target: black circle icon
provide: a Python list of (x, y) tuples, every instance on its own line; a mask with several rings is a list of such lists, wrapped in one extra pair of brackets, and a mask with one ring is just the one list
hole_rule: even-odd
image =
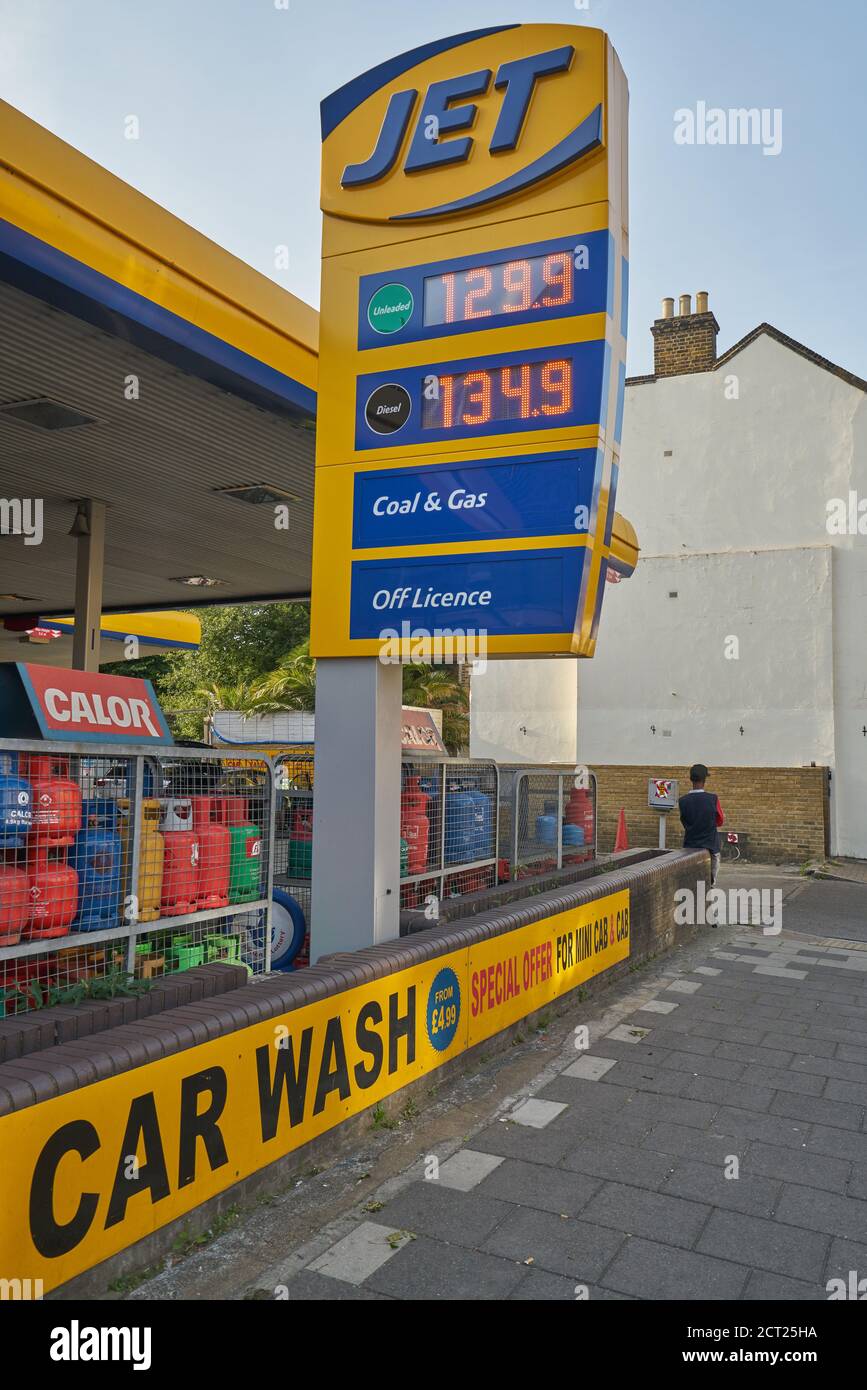
[(401, 429), (409, 418), (412, 406), (410, 396), (404, 387), (391, 383), (376, 388), (368, 398), (365, 408), (365, 417), (368, 427), (375, 433), (382, 435), (390, 435)]

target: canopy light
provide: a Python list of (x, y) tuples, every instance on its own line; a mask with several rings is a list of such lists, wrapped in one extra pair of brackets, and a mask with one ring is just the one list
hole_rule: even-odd
[(172, 577), (170, 582), (175, 582), (195, 587), (211, 587), (226, 586), (229, 582), (217, 578), (202, 576), (183, 576), (179, 577)]
[(300, 501), (299, 497), (294, 494), (269, 483), (257, 483), (217, 487), (212, 490), (216, 493), (251, 505), (275, 504), (284, 501)]
[(48, 430), (61, 430), (96, 423), (96, 419), (58, 402), (42, 397), (0, 405), (0, 414), (16, 421)]

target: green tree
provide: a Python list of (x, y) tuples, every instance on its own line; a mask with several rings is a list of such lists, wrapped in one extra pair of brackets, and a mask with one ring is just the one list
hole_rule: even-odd
[(309, 654), (309, 638), (285, 656), (271, 673), (265, 676), (258, 689), (260, 709), (275, 712), (282, 710), (296, 710), (313, 711), (315, 707), (315, 661)]
[(263, 677), (272, 672), (284, 656), (305, 640), (309, 632), (309, 607), (301, 603), (280, 602), (269, 604), (252, 604), (208, 607), (196, 611), (202, 622), (202, 636), (199, 650), (142, 658), (136, 662), (111, 663), (101, 669), (123, 675), (145, 675), (154, 682), (155, 690), (177, 737), (201, 738), (204, 717), (215, 708), (230, 708), (224, 702), (232, 691), (247, 698)]

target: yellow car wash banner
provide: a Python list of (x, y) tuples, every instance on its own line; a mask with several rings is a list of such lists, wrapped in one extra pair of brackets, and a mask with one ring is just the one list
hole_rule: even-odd
[(629, 956), (629, 890), (575, 908), (469, 948), (468, 1047), (481, 1042)]
[(333, 996), (207, 1043), (0, 1118), (0, 1280), (41, 1280), (46, 1293), (186, 1213), (205, 1201), (431, 1071), (629, 955), (629, 894), (627, 890)]

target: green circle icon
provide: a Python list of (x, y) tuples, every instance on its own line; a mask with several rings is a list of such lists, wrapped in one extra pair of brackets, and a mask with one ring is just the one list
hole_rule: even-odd
[(379, 287), (369, 302), (367, 311), (368, 321), (373, 330), (383, 335), (392, 334), (401, 330), (412, 316), (414, 301), (411, 291), (404, 285), (394, 283)]

